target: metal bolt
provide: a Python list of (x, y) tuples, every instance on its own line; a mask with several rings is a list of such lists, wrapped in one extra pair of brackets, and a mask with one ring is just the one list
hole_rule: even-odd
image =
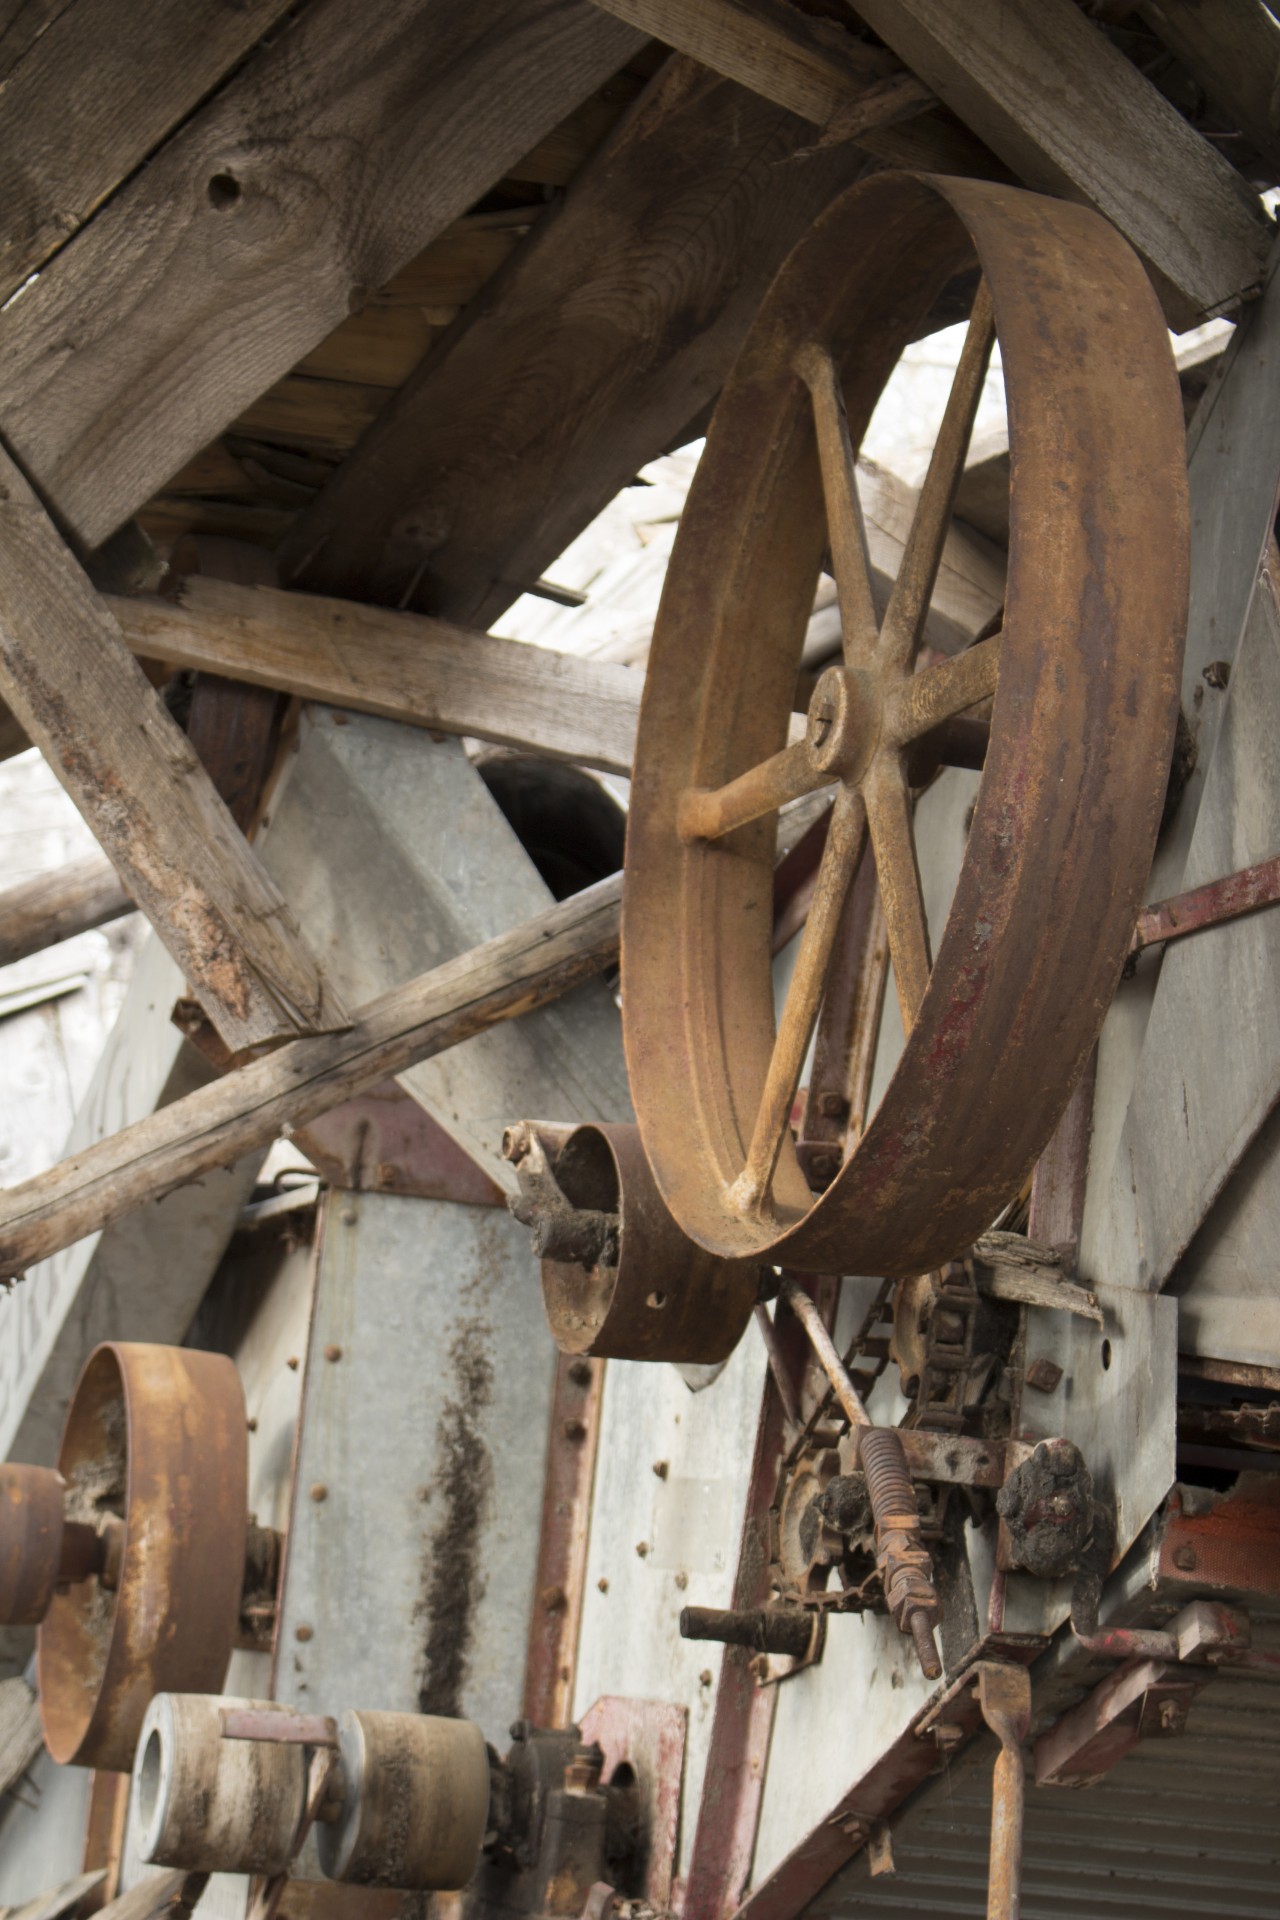
[(703, 1669), (699, 1676), (699, 1682), (702, 1687), (710, 1687), (713, 1681), (713, 1676), (710, 1669)]
[(609, 1588), (609, 1582), (606, 1576), (601, 1576), (597, 1582), (598, 1589), (602, 1594), (608, 1592)]
[(683, 1591), (687, 1589), (688, 1583), (688, 1575), (683, 1571), (678, 1571), (674, 1577), (674, 1583), (679, 1590)]
[(1175, 1549), (1172, 1557), (1174, 1565), (1181, 1570), (1188, 1571), (1194, 1570), (1197, 1565), (1197, 1554), (1195, 1548), (1189, 1544), (1182, 1544)]
[(584, 1360), (577, 1360), (568, 1368), (568, 1376), (571, 1382), (581, 1387), (587, 1387), (592, 1383), (593, 1371), (589, 1363)]
[(567, 1605), (567, 1596), (563, 1586), (555, 1585), (543, 1589), (540, 1598), (544, 1611), (551, 1613), (556, 1613), (564, 1610)]
[(296, 1356), (291, 1356), (287, 1358), (286, 1365), (289, 1370), (296, 1372), (299, 1367), (299, 1358)]
[(1042, 1393), (1050, 1393), (1054, 1391), (1063, 1377), (1063, 1367), (1046, 1358), (1042, 1357), (1032, 1362), (1026, 1370), (1025, 1381), (1027, 1386)]
[(320, 1503), (326, 1500), (328, 1496), (328, 1487), (323, 1483), (317, 1482), (310, 1487), (310, 1497), (313, 1502)]
[(375, 1176), (376, 1184), (381, 1188), (393, 1187), (397, 1181), (397, 1170), (394, 1163), (388, 1162), (378, 1163)]
[(301, 1623), (295, 1628), (295, 1638), (300, 1642), (309, 1642), (313, 1637), (313, 1629), (309, 1624)]
[(587, 1428), (583, 1421), (577, 1418), (569, 1418), (563, 1422), (563, 1433), (566, 1440), (581, 1443), (587, 1436)]
[(837, 1120), (848, 1119), (851, 1109), (850, 1100), (839, 1092), (827, 1091), (820, 1095), (817, 1102), (817, 1111), (822, 1117)]
[(653, 1463), (652, 1470), (656, 1477), (664, 1481), (668, 1478), (669, 1470), (669, 1462), (665, 1460), (660, 1460)]
[(256, 1417), (250, 1416), (246, 1422), (246, 1430), (251, 1433), (258, 1431), (258, 1422)]
[(635, 1549), (637, 1556), (643, 1559), (647, 1556), (650, 1550), (649, 1544), (644, 1541), (637, 1543)]
[(327, 1344), (324, 1349), (324, 1357), (327, 1362), (336, 1363), (343, 1358), (343, 1350), (341, 1346), (336, 1344)]

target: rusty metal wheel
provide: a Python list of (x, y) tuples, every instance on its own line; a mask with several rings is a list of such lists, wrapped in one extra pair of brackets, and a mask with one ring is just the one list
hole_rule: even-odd
[(70, 1407), (58, 1458), (71, 1523), (85, 1529), (123, 1522), (116, 1565), (55, 1592), (37, 1636), (37, 1678), (46, 1745), (55, 1761), (128, 1772), (149, 1701), (159, 1691), (214, 1693), (221, 1688), (236, 1636), (245, 1571), (247, 1447), (244, 1395), (234, 1362), (221, 1355), (148, 1344), (112, 1343), (99, 1346), (86, 1363)]
[[(675, 1218), (705, 1249), (821, 1271), (903, 1275), (938, 1267), (970, 1244), (1017, 1191), (1053, 1130), (1113, 994), (1149, 870), (1175, 726), (1186, 610), (1188, 523), (1182, 414), (1166, 329), (1144, 271), (1124, 241), (1092, 211), (1002, 186), (884, 173), (836, 200), (792, 254), (769, 292), (721, 400), (679, 531), (654, 636), (638, 738), (623, 908), (623, 1012), (634, 1105), (656, 1179)], [(789, 1124), (807, 1049), (834, 973), (850, 882), (869, 837), (907, 1044), (876, 1111), (846, 1146), (835, 1180), (815, 1199), (797, 1157)], [(976, 257), (981, 274), (968, 334), (896, 582), (882, 620), (873, 602), (853, 461), (880, 391), (939, 291)], [(1008, 581), (1002, 632), (920, 671), (920, 638), (993, 337), (1002, 349), (1012, 456)], [(933, 956), (913, 840), (911, 773), (916, 744), (993, 696), (984, 770), (950, 914)], [(825, 785), (835, 789), (829, 830), (787, 1000), (776, 1023), (770, 962), (776, 809)], [(820, 677), (800, 739), (788, 735), (800, 653), (819, 571), (828, 552), (841, 604), (843, 660)]]

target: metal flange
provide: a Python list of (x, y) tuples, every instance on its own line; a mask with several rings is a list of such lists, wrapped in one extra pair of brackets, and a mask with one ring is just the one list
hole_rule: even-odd
[(48, 1592), (52, 1506), (48, 1481), (38, 1496), (49, 1527), (37, 1535), (40, 1551), (26, 1597), (47, 1603), (37, 1639), (37, 1679), (46, 1744), (55, 1761), (128, 1772), (149, 1701), (159, 1691), (214, 1691), (221, 1685), (236, 1638), (245, 1572), (247, 1484), (247, 1430), (243, 1391), (234, 1363), (226, 1356), (147, 1344), (107, 1343), (91, 1354), (74, 1392), (59, 1452), (63, 1542), (84, 1532), (117, 1537), (119, 1554)]
[(657, 1189), (635, 1125), (586, 1123), (569, 1129), (524, 1121), (506, 1131), (503, 1153), (514, 1163), (521, 1190), (511, 1209), (533, 1231), (540, 1260), (544, 1306), (555, 1344), (566, 1354), (710, 1365), (726, 1358), (742, 1336), (758, 1296), (758, 1270), (753, 1262), (728, 1261), (706, 1253), (676, 1224)]

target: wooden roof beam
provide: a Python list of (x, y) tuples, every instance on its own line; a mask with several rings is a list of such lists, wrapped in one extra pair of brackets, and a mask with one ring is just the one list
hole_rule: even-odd
[(66, 547), (16, 464), (0, 451), (0, 693), (72, 797), (139, 907), (146, 913), (221, 1035), (233, 1050), (346, 1025), (347, 1016), (304, 944), (284, 899), (252, 853), (201, 763), (128, 650), (114, 619)]
[(136, 654), (348, 709), (533, 751), (560, 760), (622, 773), (630, 772), (643, 676), (624, 666), (586, 659), (452, 625), (443, 621), (330, 599), (189, 576), (171, 596), (114, 599), (108, 602), (128, 645)]
[(833, 195), (856, 178), (866, 159), (855, 146), (816, 150), (805, 122), (678, 55), (655, 78), (611, 137), (396, 396), (280, 544), (280, 576), (291, 585), (488, 626), (532, 582), (543, 575), (585, 524), (718, 393), (766, 288), (787, 252)]
[(383, 286), (644, 43), (640, 33), (581, 0), (386, 0), (313, 0), (151, 158), (0, 315), (0, 424), (7, 442), (83, 548), (94, 549), (379, 287)]
[(1216, 0), (1208, 7), (1200, 0), (1138, 0), (1137, 13), (1220, 109), (1231, 116), (1259, 156), (1280, 176), (1280, 23), (1262, 0)]
[(190, 0), (74, 0), (60, 10), (4, 78), (4, 111), (0, 118), (0, 302), (6, 299), (57, 250), (287, 12), (293, 0), (222, 0), (194, 7)]
[(547, 1003), (607, 967), (617, 955), (622, 875), (615, 875), (369, 1003), (346, 1033), (299, 1039), (170, 1104), (49, 1170), (0, 1194), (0, 1276), (19, 1277), (27, 1267), (215, 1167), (230, 1163), (383, 1079), (518, 1014)]
[(1178, 331), (1235, 306), (1261, 284), (1270, 226), (1259, 199), (1209, 143), (1204, 140), (1070, 0), (893, 0), (858, 0), (858, 12), (910, 67), (1031, 187), (1094, 206), (1114, 223), (1146, 261), (1171, 323)]
[(1003, 174), (1001, 164), (937, 99), (933, 91), (886, 51), (862, 41), (833, 21), (816, 18), (783, 0), (596, 0), (601, 7), (710, 68), (826, 131), (830, 139), (849, 139), (895, 164), (946, 172)]
[(0, 968), (135, 911), (133, 899), (121, 885), (112, 864), (101, 856), (93, 854), (48, 873), (44, 873), (0, 893)]

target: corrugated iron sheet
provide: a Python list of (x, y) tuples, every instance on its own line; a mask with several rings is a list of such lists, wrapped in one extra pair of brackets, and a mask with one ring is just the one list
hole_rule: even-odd
[[(1176, 1920), (1177, 1916), (1273, 1920), (1280, 1914), (1280, 1674), (1222, 1673), (1195, 1699), (1185, 1736), (1145, 1742), (1100, 1784), (1085, 1790), (1036, 1789), (1028, 1777), (1022, 1920)], [(807, 1910), (828, 1920), (868, 1916), (985, 1916), (993, 1740), (972, 1746), (910, 1803), (892, 1830), (896, 1873), (871, 1879), (866, 1854), (861, 1854)], [(1280, 1623), (1254, 1621), (1254, 1645), (1280, 1651)]]

